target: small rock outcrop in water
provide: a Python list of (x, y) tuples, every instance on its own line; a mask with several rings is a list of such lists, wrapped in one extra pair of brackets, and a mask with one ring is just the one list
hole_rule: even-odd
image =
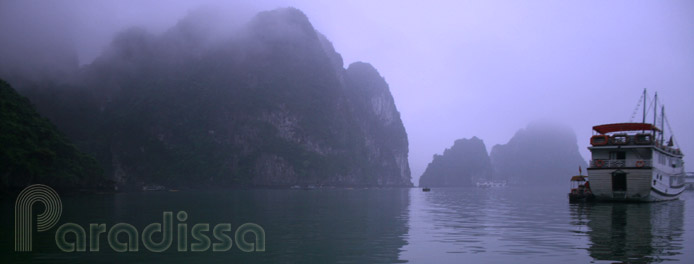
[(4, 81), (0, 79), (0, 193), (19, 190), (27, 185), (39, 183), (46, 184), (58, 189), (94, 188), (104, 183), (103, 172), (93, 158), (77, 150), (49, 121), (38, 114), (27, 98), (20, 95)]
[(555, 124), (535, 122), (530, 124), (524, 129), (519, 130), (507, 144), (494, 146), (491, 151), (490, 157), (494, 170), (494, 178), (508, 181), (510, 183), (520, 185), (568, 185), (569, 177), (578, 173), (578, 166), (582, 166), (585, 173), (586, 163), (579, 153), (575, 133), (570, 128)]
[(42, 87), (27, 90), (27, 94), (48, 117), (84, 150), (95, 155), (111, 178), (121, 185), (154, 184), (197, 187), (322, 185), (343, 186), (411, 186), (408, 158), (407, 135), (386, 82), (370, 64), (357, 62), (344, 69), (342, 59), (327, 39), (313, 28), (307, 17), (299, 10), (287, 8), (260, 13), (244, 26), (230, 34), (228, 38), (213, 38), (203, 29), (210, 28), (205, 14), (192, 13), (162, 35), (153, 35), (141, 29), (133, 28), (120, 33), (102, 56), (80, 70), (77, 76), (70, 79), (70, 87)]
[(579, 166), (586, 168), (586, 163), (579, 153), (575, 133), (569, 128), (561, 125), (544, 122), (536, 122), (528, 125), (526, 129), (520, 129), (507, 144), (494, 146), (488, 156), (483, 141), (475, 137), (468, 139), (457, 140), (451, 148), (444, 151), (443, 155), (434, 155), (433, 160), (427, 167), (419, 182), (419, 186), (440, 187), (453, 187), (470, 186), (478, 180), (485, 180), (504, 181), (514, 185), (566, 185), (570, 176), (576, 174)]
[(419, 186), (438, 187), (456, 187), (469, 186), (473, 185), (476, 180), (483, 179), (489, 179), (492, 173), (492, 169), (489, 157), (483, 141), (476, 137), (469, 139), (462, 139), (456, 140), (454, 144), (450, 149), (446, 149), (442, 155), (434, 155), (432, 162), (428, 165), (419, 182)]

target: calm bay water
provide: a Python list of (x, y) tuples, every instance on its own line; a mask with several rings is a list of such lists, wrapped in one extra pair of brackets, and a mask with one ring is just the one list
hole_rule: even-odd
[[(63, 253), (57, 249), (54, 237), (56, 227), (46, 232), (34, 232), (33, 240), (34, 250), (30, 253), (14, 252), (14, 197), (3, 198), (0, 248), (3, 258), (11, 263), (101, 263), (124, 262), (155, 263), (366, 263), (599, 263), (627, 262), (638, 263), (694, 263), (694, 220), (687, 216), (694, 214), (694, 192), (686, 192), (679, 201), (648, 204), (615, 204), (569, 205), (564, 189), (527, 189), (508, 187), (499, 189), (445, 188), (424, 192), (419, 189), (240, 190), (130, 193), (62, 196), (63, 214), (58, 225), (69, 222), (79, 224), (88, 230), (89, 223), (105, 223), (108, 228), (119, 222), (130, 223), (141, 232), (148, 223), (162, 222), (162, 211), (174, 212), (174, 227), (180, 222), (175, 217), (178, 211), (186, 211), (188, 230), (196, 223), (209, 223), (211, 228), (220, 223), (230, 223), (233, 230), (247, 221), (264, 227), (267, 243), (265, 252), (242, 252), (235, 246), (227, 252), (177, 252), (175, 232), (171, 249), (161, 253), (151, 253), (141, 245), (138, 252), (118, 253), (109, 248), (105, 233), (100, 238), (100, 252)], [(188, 243), (194, 242), (189, 234)]]

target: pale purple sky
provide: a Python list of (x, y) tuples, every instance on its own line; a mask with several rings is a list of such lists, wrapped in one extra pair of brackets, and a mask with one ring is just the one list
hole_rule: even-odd
[[(220, 7), (241, 20), (260, 10), (292, 6), (305, 12), (315, 27), (331, 40), (347, 65), (358, 60), (372, 63), (388, 81), (409, 136), (412, 175), (415, 185), (433, 155), (451, 146), (455, 139), (477, 136), (483, 139), (490, 150), (493, 145), (506, 143), (517, 130), (538, 119), (559, 120), (573, 128), (578, 136), (578, 144), (584, 158), (589, 159), (587, 148), (592, 126), (597, 124), (629, 121), (643, 88), (658, 92), (678, 141), (685, 153), (688, 170), (694, 170), (694, 117), (691, 105), (694, 100), (694, 1), (481, 1), (380, 1), (249, 0), (245, 1), (203, 1)], [(201, 1), (48, 1), (25, 2), (19, 7), (0, 1), (0, 12), (11, 10), (17, 17), (16, 26), (33, 23), (66, 33), (78, 49), (81, 64), (90, 63), (109, 42), (114, 33), (128, 26), (140, 25), (156, 33), (171, 27), (190, 10), (199, 6)]]

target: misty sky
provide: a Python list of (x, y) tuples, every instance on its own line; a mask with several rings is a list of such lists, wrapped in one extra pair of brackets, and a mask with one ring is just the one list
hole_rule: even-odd
[[(578, 136), (578, 144), (584, 158), (589, 159), (588, 145), (592, 125), (629, 121), (643, 88), (658, 92), (677, 140), (685, 153), (688, 170), (694, 170), (694, 117), (691, 113), (691, 104), (694, 100), (694, 1), (394, 1), (328, 1), (296, 0), (207, 2), (207, 6), (219, 7), (241, 22), (261, 10), (293, 6), (305, 12), (315, 27), (331, 40), (347, 65), (358, 60), (374, 64), (389, 84), (409, 136), (412, 177), (415, 184), (433, 155), (451, 146), (455, 139), (477, 136), (483, 139), (489, 150), (495, 144), (504, 144), (520, 129), (532, 121), (542, 119), (559, 120), (573, 128)], [(205, 1), (86, 1), (0, 1), (0, 34), (11, 32), (16, 39), (61, 41), (76, 48), (80, 64), (89, 64), (110, 42), (113, 34), (130, 26), (142, 26), (154, 33), (161, 33)]]

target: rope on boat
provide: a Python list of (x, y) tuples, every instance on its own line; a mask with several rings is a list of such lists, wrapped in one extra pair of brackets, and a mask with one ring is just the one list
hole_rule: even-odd
[(643, 100), (643, 93), (638, 100), (637, 103), (637, 104), (631, 116), (630, 121), (631, 122), (633, 122), (637, 114)]
[(673, 142), (676, 147), (676, 148), (681, 149), (680, 146), (677, 141), (675, 137), (672, 129), (668, 119), (666, 115), (664, 118), (669, 131), (672, 138)]
[[(646, 111), (646, 117), (644, 118), (648, 118), (648, 112), (649, 114), (654, 106), (655, 102), (655, 100), (650, 100), (650, 103)], [(654, 126), (657, 124), (653, 124)], [(646, 98), (649, 99), (651, 98)], [(646, 121), (648, 121), (647, 119)]]

